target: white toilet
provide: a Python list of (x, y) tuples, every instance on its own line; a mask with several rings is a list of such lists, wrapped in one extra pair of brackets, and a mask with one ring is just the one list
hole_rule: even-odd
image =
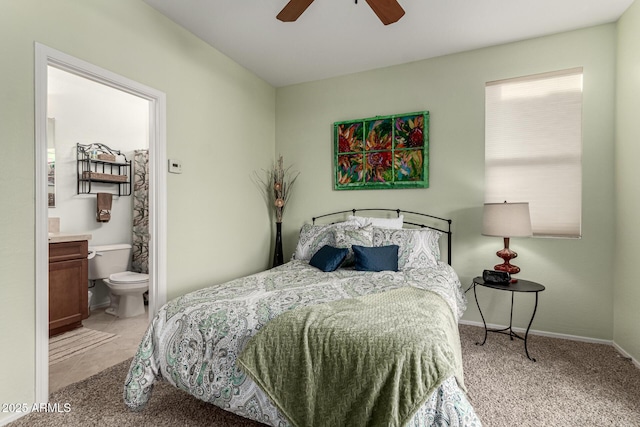
[(148, 274), (127, 271), (130, 265), (132, 245), (128, 244), (112, 244), (114, 245), (89, 246), (89, 260), (88, 279), (93, 280), (102, 280), (110, 290), (111, 296), (111, 306), (105, 310), (108, 313), (122, 318), (138, 316), (145, 312), (143, 294), (149, 289), (149, 278)]

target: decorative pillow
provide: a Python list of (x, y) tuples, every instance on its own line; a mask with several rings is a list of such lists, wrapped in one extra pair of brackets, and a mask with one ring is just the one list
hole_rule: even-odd
[(377, 272), (382, 271), (398, 271), (398, 245), (393, 245), (377, 247), (367, 247), (356, 245), (352, 246), (355, 257), (355, 270), (362, 271), (373, 271)]
[(442, 234), (441, 232), (429, 228), (392, 230), (393, 229), (374, 228), (373, 237), (373, 246), (383, 246), (394, 244), (399, 246), (398, 266), (400, 270), (407, 268), (418, 268), (435, 267), (440, 259), (439, 239)]
[(348, 248), (348, 254), (344, 262), (344, 266), (351, 266), (354, 262), (353, 250), (351, 249), (352, 245), (369, 246), (369, 247), (373, 246), (373, 227), (370, 225), (360, 228), (348, 227), (334, 229), (334, 234), (335, 246), (339, 248)]
[(320, 225), (304, 224), (301, 229), (298, 242), (292, 259), (301, 260), (310, 260), (313, 255), (322, 247), (326, 245), (335, 246), (334, 230), (344, 227), (353, 227), (353, 225), (345, 222), (325, 225)]
[(399, 217), (395, 218), (386, 218), (364, 217), (350, 215), (348, 217), (348, 221), (356, 223), (362, 227), (367, 225), (371, 225), (375, 227), (395, 229), (402, 229), (403, 225), (403, 215), (399, 215)]
[(309, 264), (325, 272), (335, 271), (341, 264), (347, 256), (348, 252), (347, 248), (337, 248), (329, 245), (325, 245), (316, 252), (312, 257)]

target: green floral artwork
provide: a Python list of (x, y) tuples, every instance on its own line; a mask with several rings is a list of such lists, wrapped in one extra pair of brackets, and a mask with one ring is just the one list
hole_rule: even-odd
[(428, 188), (428, 176), (429, 142), (428, 137), (429, 111), (377, 117), (334, 123), (335, 190), (353, 189), (408, 188)]

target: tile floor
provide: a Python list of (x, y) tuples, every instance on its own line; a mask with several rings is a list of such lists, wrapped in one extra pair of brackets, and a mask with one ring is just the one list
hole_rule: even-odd
[(49, 393), (52, 393), (68, 385), (85, 379), (133, 356), (148, 325), (148, 313), (136, 317), (123, 319), (105, 313), (105, 308), (100, 308), (91, 311), (90, 317), (83, 321), (83, 326), (92, 329), (116, 334), (118, 338), (66, 360), (49, 366)]

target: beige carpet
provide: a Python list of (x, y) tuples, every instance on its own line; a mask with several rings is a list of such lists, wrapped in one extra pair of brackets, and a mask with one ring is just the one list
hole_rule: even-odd
[(484, 329), (475, 327), (460, 326), (461, 340), (466, 383), (471, 401), (485, 426), (505, 427), (510, 426), (526, 427), (551, 426), (576, 427), (640, 427), (640, 369), (636, 368), (630, 360), (623, 357), (611, 346), (529, 335), (528, 347), (530, 355), (538, 361), (533, 363), (525, 357), (523, 341), (517, 340), (510, 341), (507, 335), (490, 333), (485, 346), (478, 346), (474, 343), (483, 339)]
[[(510, 341), (507, 336), (491, 333), (485, 346), (474, 345), (484, 335), (481, 328), (460, 326), (466, 382), (470, 398), (485, 426), (493, 427), (538, 426), (598, 427), (603, 426), (640, 427), (640, 371), (628, 360), (622, 357), (610, 346), (577, 342), (536, 336), (530, 337), (529, 353), (539, 361), (534, 363), (525, 358), (522, 340)], [(51, 403), (70, 404), (71, 411), (67, 413), (32, 413), (8, 425), (12, 427), (62, 426), (67, 427), (94, 426), (163, 426), (254, 427), (262, 425), (240, 418), (196, 399), (164, 382), (157, 384), (147, 408), (137, 413), (128, 411), (122, 402), (123, 384), (130, 362), (126, 361), (81, 382), (69, 386), (51, 395)]]
[(53, 337), (49, 339), (49, 365), (61, 362), (86, 351), (104, 344), (116, 338), (117, 335), (94, 330), (83, 327)]

